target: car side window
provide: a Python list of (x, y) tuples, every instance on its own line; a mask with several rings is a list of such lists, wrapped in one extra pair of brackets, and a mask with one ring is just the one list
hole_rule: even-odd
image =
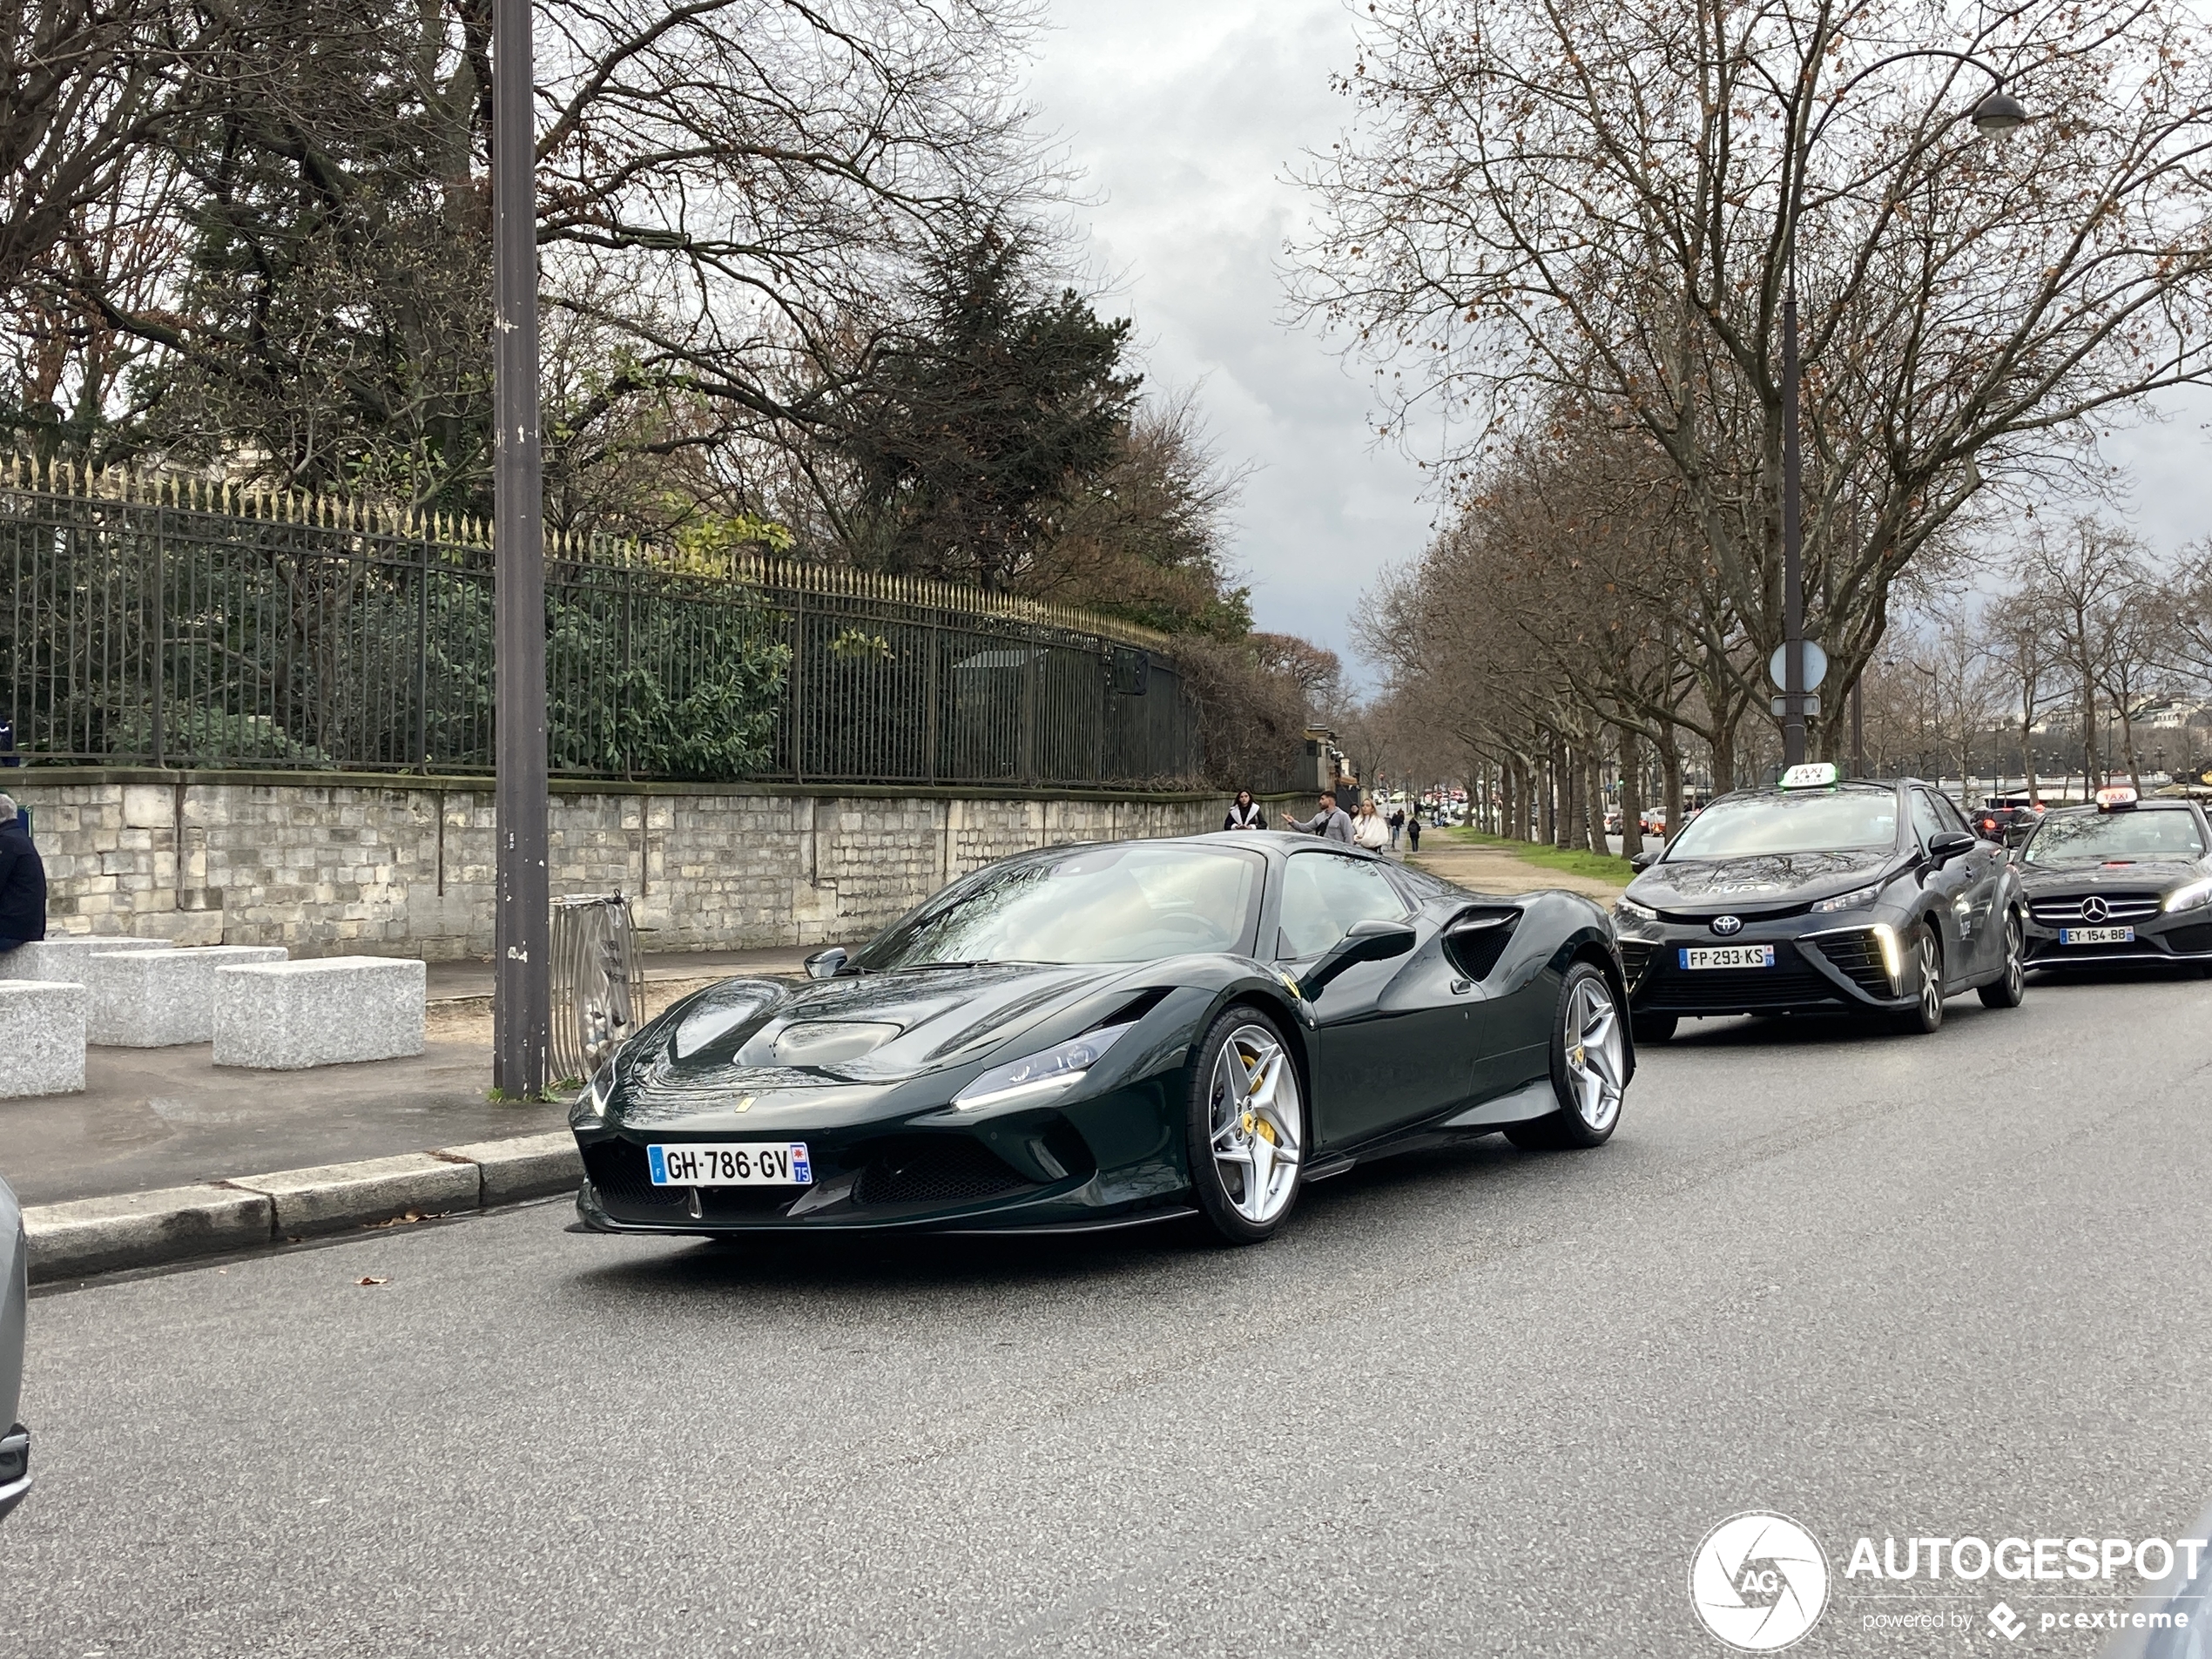
[(1298, 961), (1322, 954), (1341, 941), (1354, 923), (1365, 920), (1400, 920), (1409, 908), (1376, 864), (1324, 853), (1303, 853), (1291, 855), (1286, 861), (1278, 919), (1278, 958)]
[(1945, 822), (1934, 799), (1925, 790), (1914, 789), (1912, 792), (1912, 813), (1914, 826), (1924, 848), (1937, 836), (1946, 832), (1951, 826)]

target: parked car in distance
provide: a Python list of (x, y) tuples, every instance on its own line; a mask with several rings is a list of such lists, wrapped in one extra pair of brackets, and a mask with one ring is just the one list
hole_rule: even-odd
[(1969, 815), (1969, 826), (1984, 840), (2014, 847), (2020, 845), (2033, 833), (2042, 815), (2040, 810), (2030, 806), (1986, 806)]

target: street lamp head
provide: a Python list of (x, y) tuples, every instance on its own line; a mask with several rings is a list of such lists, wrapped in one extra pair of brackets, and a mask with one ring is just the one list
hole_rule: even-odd
[(2024, 106), (2000, 88), (1989, 93), (1973, 111), (1970, 118), (1978, 131), (1986, 135), (1994, 135), (2009, 132), (2026, 123), (2029, 118)]

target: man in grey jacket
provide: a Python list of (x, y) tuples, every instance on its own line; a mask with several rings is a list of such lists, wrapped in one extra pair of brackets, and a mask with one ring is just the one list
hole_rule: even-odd
[(1319, 798), (1318, 813), (1308, 820), (1298, 820), (1285, 812), (1283, 820), (1294, 829), (1318, 835), (1325, 840), (1352, 845), (1355, 842), (1351, 816), (1339, 807), (1334, 793), (1324, 793)]

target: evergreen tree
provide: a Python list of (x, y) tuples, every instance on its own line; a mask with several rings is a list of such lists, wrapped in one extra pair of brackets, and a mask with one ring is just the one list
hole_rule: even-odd
[(894, 571), (1015, 589), (1055, 533), (1054, 512), (1074, 482), (1103, 473), (1118, 455), (1141, 377), (1121, 370), (1131, 325), (1127, 320), (1103, 320), (1076, 290), (1043, 291), (1035, 280), (1036, 254), (1028, 236), (993, 226), (943, 248), (926, 268), (916, 307), (920, 328), (887, 348), (862, 387), (844, 398), (830, 425), (836, 442), (853, 465), (859, 488), (848, 541), (864, 562)]

